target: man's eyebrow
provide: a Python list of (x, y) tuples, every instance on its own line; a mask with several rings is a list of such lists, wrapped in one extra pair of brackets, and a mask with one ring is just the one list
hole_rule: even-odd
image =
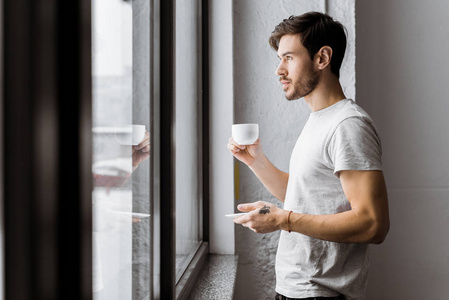
[(290, 54), (294, 54), (296, 52), (292, 51), (286, 51), (288, 52), (283, 52), (285, 53), (281, 54), (281, 56), (278, 55), (279, 58), (283, 57)]

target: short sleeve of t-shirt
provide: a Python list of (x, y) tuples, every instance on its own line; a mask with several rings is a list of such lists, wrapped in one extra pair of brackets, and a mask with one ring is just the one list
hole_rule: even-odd
[(339, 171), (346, 170), (382, 170), (381, 157), (382, 153), (380, 140), (372, 123), (362, 117), (351, 117), (340, 122), (330, 140), (328, 151), (331, 160), (334, 166), (334, 174), (339, 178)]

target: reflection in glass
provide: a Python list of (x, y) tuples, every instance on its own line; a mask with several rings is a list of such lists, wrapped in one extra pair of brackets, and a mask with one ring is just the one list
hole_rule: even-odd
[[(92, 9), (93, 107), (93, 164), (92, 168), (94, 185), (93, 197), (93, 292), (94, 300), (113, 300), (150, 299), (150, 290), (148, 276), (150, 276), (150, 233), (151, 225), (149, 189), (149, 95), (148, 84), (149, 64), (141, 70), (138, 63), (149, 59), (149, 35), (137, 36), (143, 33), (134, 28), (142, 19), (149, 18), (149, 1), (92, 0)], [(136, 6), (142, 16), (137, 19)]]

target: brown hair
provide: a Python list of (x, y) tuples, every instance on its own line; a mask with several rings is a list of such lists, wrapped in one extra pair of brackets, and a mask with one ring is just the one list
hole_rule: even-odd
[(280, 23), (276, 26), (269, 39), (270, 46), (277, 52), (280, 40), (285, 35), (291, 35), (298, 34), (302, 45), (307, 49), (312, 61), (315, 54), (324, 46), (328, 46), (332, 48), (333, 52), (330, 64), (332, 73), (339, 77), (339, 72), (345, 53), (347, 39), (344, 26), (339, 22), (332, 19), (329, 15), (317, 12), (309, 12), (299, 16), (291, 16)]

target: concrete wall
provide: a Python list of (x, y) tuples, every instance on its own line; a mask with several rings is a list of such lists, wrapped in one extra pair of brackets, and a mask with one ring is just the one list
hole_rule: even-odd
[(379, 0), (375, 1), (358, 1), (356, 5), (357, 57), (357, 102), (369, 111), (377, 124), (382, 139), (384, 154), (383, 159), (389, 195), (391, 230), (384, 244), (372, 248), (372, 263), (367, 299), (447, 299), (449, 294), (449, 230), (449, 119), (446, 114), (449, 109), (447, 89), (449, 78), (449, 58), (447, 50), (449, 46), (449, 27), (447, 22), (449, 1), (437, 1), (403, 0), (399, 1)]
[[(269, 46), (268, 39), (275, 26), (290, 15), (297, 15), (310, 11), (325, 11), (326, 7), (329, 14), (342, 22), (347, 28), (349, 34), (347, 56), (343, 63), (341, 81), (347, 97), (355, 98), (355, 33), (354, 0), (334, 1), (319, 1), (297, 0), (280, 1), (264, 0), (238, 0), (233, 2), (234, 84), (234, 123), (260, 123), (260, 137), (265, 154), (281, 170), (288, 171), (289, 158), (294, 145), (310, 113), (308, 106), (302, 99), (290, 102), (286, 100), (275, 71), (279, 62), (275, 52)], [(275, 277), (274, 265), (279, 233), (260, 235), (238, 225), (235, 229), (235, 249), (240, 258), (234, 299), (274, 299)], [(235, 204), (264, 200), (283, 206), (263, 186), (254, 175), (244, 164), (239, 164), (240, 182), (239, 199), (235, 199)]]

